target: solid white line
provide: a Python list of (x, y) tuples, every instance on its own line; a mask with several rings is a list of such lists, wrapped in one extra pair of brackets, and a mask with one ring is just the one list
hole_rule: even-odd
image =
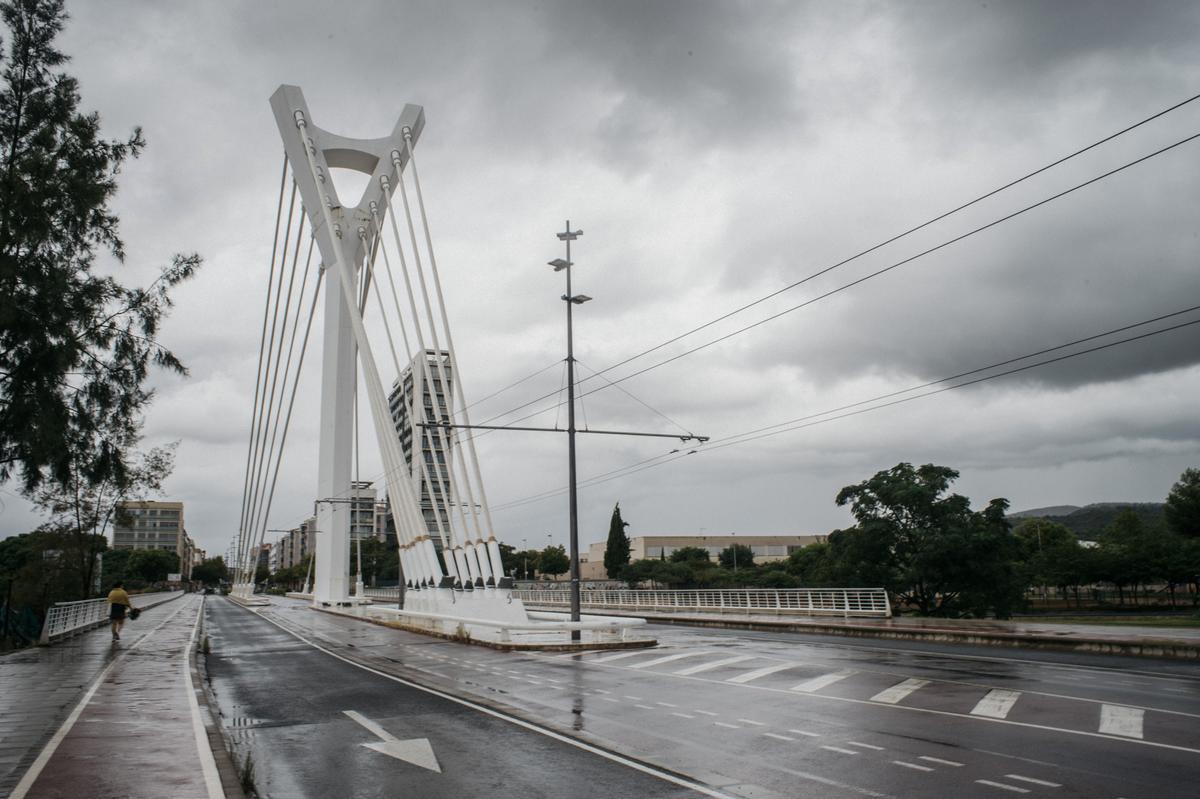
[(827, 750), (849, 755), (856, 755), (860, 753), (858, 751), (837, 747), (836, 746), (822, 745), (821, 748)]
[(767, 732), (762, 734), (766, 737), (770, 737), (776, 739), (791, 742), (796, 740), (790, 737), (779, 734)]
[[(633, 664), (628, 668), (635, 669), (640, 669), (671, 662), (686, 658), (709, 654), (712, 652), (700, 650), (702, 651), (691, 651), (679, 653), (653, 659), (645, 662)], [(595, 663), (601, 661), (591, 661)]]
[(893, 760), (891, 763), (904, 767), (925, 772), (931, 772), (935, 769), (906, 761)]
[(155, 633), (182, 611), (182, 606), (152, 630), (115, 658), (104, 668), (68, 717), (54, 734), (17, 785), (9, 799), (23, 799), (65, 737), (70, 731), (102, 683), (116, 666), (130, 652), (137, 648), (142, 642)]
[(1101, 710), (1101, 716), (1099, 729), (1100, 733), (1139, 739), (1143, 739), (1143, 730), (1144, 710), (1117, 705), (1103, 704)]
[(711, 670), (726, 665), (753, 659), (756, 656), (742, 655), (722, 659), (708, 663), (683, 669), (672, 673), (677, 676), (687, 676), (696, 674)]
[(1028, 789), (987, 780), (979, 779), (981, 780), (975, 780), (976, 783), (1006, 790), (1013, 792), (1024, 793), (1028, 793), (1031, 791)]
[(1021, 695), (1018, 691), (994, 689), (982, 698), (970, 712), (973, 715), (1002, 719), (1006, 718), (1014, 705)]
[(737, 721), (754, 726), (767, 726), (765, 723), (749, 719), (743, 718), (738, 718)]
[(890, 704), (897, 704), (910, 694), (927, 684), (928, 681), (919, 679), (911, 678), (888, 688), (871, 697), (871, 702), (876, 702)]
[(856, 746), (878, 751), (884, 751), (884, 747), (879, 746), (855, 741), (846, 741), (845, 743), (848, 745)]
[(940, 764), (955, 767), (961, 767), (965, 765), (963, 763), (944, 759), (930, 756), (918, 756), (918, 758), (926, 761)]
[(1014, 774), (1006, 774), (1005, 777), (1011, 779), (1030, 783), (1047, 787), (1058, 788), (1062, 787), (1062, 785), (1057, 783)]
[(739, 684), (743, 684), (777, 672), (793, 668), (802, 664), (798, 663), (789, 662), (761, 668), (728, 679), (724, 682)]
[(844, 670), (815, 677), (792, 687), (790, 690), (811, 693), (837, 682), (850, 676), (855, 672), (851, 670)]
[(673, 774), (667, 773), (615, 753), (594, 746), (523, 720), (443, 692), (387, 673), (351, 660), (310, 640), (267, 617), (256, 613), (255, 615), (321, 652), (355, 667), (414, 689), (443, 699), (588, 752), (613, 762), (716, 799), (736, 799), (729, 795)]
[(197, 613), (197, 618), (183, 656), (183, 669), (187, 698), (191, 714), (192, 724), (207, 792), (210, 799), (225, 799), (225, 795), (204, 724), (201, 715), (193, 681), (191, 677), (191, 657), (204, 611), (204, 599), (201, 595), (200, 607)]
[(821, 737), (820, 734), (802, 730), (796, 729), (789, 729), (788, 732), (804, 736), (816, 738)]

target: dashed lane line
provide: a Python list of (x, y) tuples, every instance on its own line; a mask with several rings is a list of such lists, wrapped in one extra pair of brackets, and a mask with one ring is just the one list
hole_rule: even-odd
[(802, 664), (791, 662), (786, 662), (781, 664), (777, 664), (761, 668), (727, 679), (726, 682), (737, 684), (744, 684), (768, 675), (796, 667)]
[(816, 738), (821, 737), (820, 734), (808, 731), (796, 729), (788, 729), (788, 732), (799, 735), (803, 736)]
[(679, 706), (678, 705), (666, 702), (656, 701), (655, 704), (657, 705), (674, 708)]
[(925, 761), (939, 764), (954, 767), (964, 767), (963, 763), (954, 761), (931, 756), (918, 756), (918, 758)]
[(1062, 788), (1061, 784), (1039, 779), (1024, 776), (1015, 774), (1005, 774), (1005, 778), (1029, 783), (1052, 788)]
[(871, 697), (871, 701), (888, 704), (897, 704), (913, 692), (928, 684), (926, 680), (910, 678), (888, 688)]
[(792, 687), (790, 690), (802, 692), (811, 693), (819, 690), (848, 677), (855, 673), (852, 669), (840, 671), (818, 676)]
[(736, 725), (718, 721), (712, 723), (723, 728), (736, 729), (742, 729), (737, 725)]
[(623, 698), (633, 701), (643, 701), (642, 697), (630, 695), (623, 695)]
[(719, 716), (719, 714), (710, 711), (699, 709), (693, 709), (692, 712), (698, 713), (706, 716), (715, 717)]
[(767, 726), (765, 723), (750, 719), (742, 718), (738, 718), (737, 721), (754, 726)]
[(769, 737), (775, 739), (791, 742), (795, 741), (795, 738), (771, 732), (762, 733), (765, 737)]
[(652, 706), (641, 704), (635, 704), (634, 707), (650, 711), (654, 711), (657, 709)]
[(905, 761), (893, 760), (893, 764), (907, 768), (924, 772), (931, 772), (935, 770), (933, 768)]
[(858, 751), (829, 745), (822, 745), (821, 748), (827, 750), (849, 755), (856, 755), (860, 754)]
[(718, 668), (723, 666), (754, 659), (757, 656), (744, 655), (730, 657), (673, 672), (677, 676), (689, 676)]
[(1138, 739), (1143, 739), (1143, 732), (1144, 710), (1135, 708), (1117, 705), (1103, 704), (1101, 708), (1101, 716), (1099, 729), (1100, 733)]
[(884, 751), (884, 747), (871, 744), (854, 741), (845, 741), (847, 745), (859, 747), (879, 751)]
[(1006, 718), (1008, 714), (1021, 695), (1018, 691), (994, 689), (982, 698), (971, 711), (971, 715), (1002, 719)]
[(974, 781), (978, 784), (1023, 794), (1029, 793), (1030, 789), (1020, 787), (992, 781), (990, 780), (979, 779)]
[(687, 719), (695, 719), (696, 716), (689, 714), (681, 712), (672, 712), (670, 715)]

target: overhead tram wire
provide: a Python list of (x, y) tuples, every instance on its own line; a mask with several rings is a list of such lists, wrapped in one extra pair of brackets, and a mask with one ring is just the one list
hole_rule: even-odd
[(644, 401), (626, 389), (580, 361), (577, 357), (575, 361), (594, 375), (599, 377), (612, 387), (616, 388), (628, 397), (641, 405), (690, 436), (694, 435), (692, 431), (677, 422), (665, 413)]
[[(1185, 322), (995, 373), (909, 397), (900, 396), (933, 386), (988, 371), (1162, 321), (1200, 310), (1198, 305), (1113, 329), (953, 375), (793, 419), (712, 440), (704, 448), (681, 453), (677, 450), (655, 456), (580, 481), (580, 487), (590, 487), (675, 461), (692, 454), (700, 454), (834, 421), (958, 389), (1129, 343), (1200, 324), (1200, 319)], [(497, 505), (497, 511), (510, 509), (560, 495), (566, 488), (558, 488)]]
[[(466, 405), (465, 408), (469, 409), (503, 393), (504, 393), (548, 371), (563, 362), (560, 358), (545, 366), (521, 378), (510, 384)], [(454, 415), (458, 415), (462, 410), (454, 411)]]
[(263, 359), (265, 348), (267, 321), (271, 307), (270, 296), (270, 288), (274, 281), (274, 274), (278, 244), (279, 230), (282, 219), (282, 210), (288, 167), (287, 159), (285, 154), (282, 167), (273, 240), (264, 309), (254, 395), (251, 408), (250, 430), (247, 439), (247, 452), (242, 503), (238, 533), (237, 551), (240, 557), (245, 535), (245, 523), (248, 497), (250, 492), (250, 480), (251, 464), (255, 435)]
[[(666, 359), (611, 381), (610, 385), (593, 389), (579, 396), (585, 396), (626, 381), (676, 361), (835, 295), (853, 287), (990, 229), (1144, 162), (1200, 138), (1200, 133), (1196, 133), (1104, 173), (947, 240), (939, 244), (788, 308)], [(554, 394), (548, 394), (536, 398), (485, 421), (487, 424), (542, 400), (552, 398)], [(549, 411), (555, 406), (550, 406), (510, 421), (511, 425)], [(483, 435), (490, 431), (484, 431), (478, 435)], [(609, 371), (612, 367), (601, 372)]]

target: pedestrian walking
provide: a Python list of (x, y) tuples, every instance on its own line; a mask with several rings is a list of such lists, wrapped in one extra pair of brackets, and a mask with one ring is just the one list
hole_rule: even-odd
[(113, 641), (118, 641), (120, 637), (120, 631), (124, 623), (127, 611), (134, 610), (129, 597), (123, 587), (123, 582), (119, 581), (114, 584), (112, 589), (108, 595), (107, 600), (110, 605), (110, 618)]

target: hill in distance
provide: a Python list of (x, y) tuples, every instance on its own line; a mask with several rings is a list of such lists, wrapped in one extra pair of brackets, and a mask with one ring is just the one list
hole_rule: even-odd
[(1061, 524), (1076, 534), (1078, 538), (1085, 540), (1095, 540), (1123, 509), (1132, 509), (1146, 527), (1157, 527), (1163, 523), (1163, 515), (1164, 503), (1138, 503), (1104, 502), (1091, 504), (1082, 507), (1066, 505), (1032, 509), (1009, 514), (1007, 518), (1015, 525), (1029, 518), (1041, 518)]

